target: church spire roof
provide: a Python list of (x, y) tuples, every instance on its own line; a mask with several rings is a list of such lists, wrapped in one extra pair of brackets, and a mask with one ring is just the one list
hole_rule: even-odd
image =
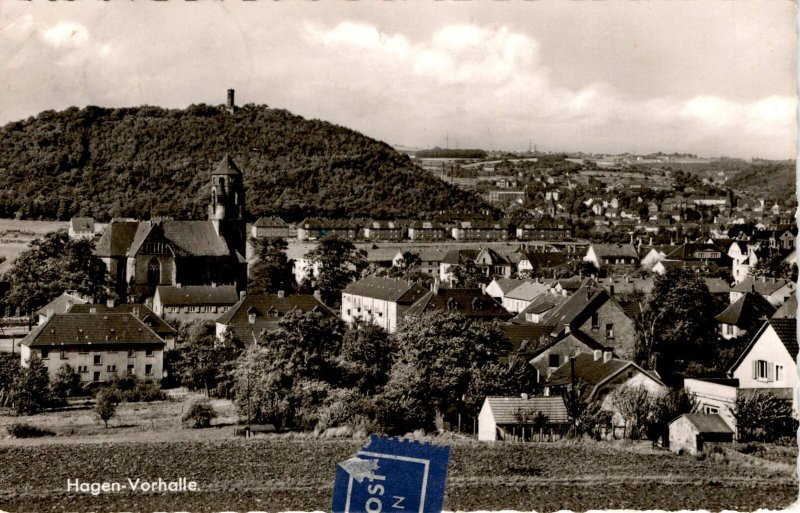
[(226, 154), (217, 167), (213, 173), (213, 175), (234, 175), (241, 176), (242, 174), (239, 169), (231, 158), (229, 154)]

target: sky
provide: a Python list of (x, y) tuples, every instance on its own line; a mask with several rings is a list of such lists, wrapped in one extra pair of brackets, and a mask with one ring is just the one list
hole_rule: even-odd
[(227, 88), (235, 88), (237, 103), (263, 104), (342, 125), (394, 145), (524, 151), (531, 145), (542, 151), (580, 151), (600, 153), (682, 152), (708, 156), (794, 158), (796, 154), (796, 54), (795, 7), (789, 0), (676, 2), (445, 1), (407, 0), (340, 2), (289, 1), (83, 2), (0, 2), (0, 124), (75, 105), (132, 106), (147, 104), (179, 109), (194, 103), (223, 104)]

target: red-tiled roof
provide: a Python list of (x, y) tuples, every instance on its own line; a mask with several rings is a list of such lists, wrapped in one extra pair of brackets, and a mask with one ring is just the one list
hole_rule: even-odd
[(161, 285), (156, 288), (156, 293), (159, 297), (161, 303), (166, 306), (216, 305), (233, 305), (240, 299), (234, 285), (219, 285), (215, 286), (199, 285), (166, 286)]
[(176, 330), (159, 317), (147, 306), (143, 304), (126, 303), (122, 303), (110, 308), (107, 304), (75, 304), (69, 309), (67, 313), (72, 314), (89, 314), (93, 308), (97, 314), (102, 314), (127, 313), (132, 314), (136, 313), (136, 317), (141, 320), (152, 329), (156, 333), (162, 337), (176, 334)]
[(761, 295), (747, 292), (731, 304), (715, 317), (716, 320), (724, 324), (734, 325), (746, 329), (751, 326), (760, 319), (766, 320), (775, 312), (775, 308)]
[[(524, 420), (526, 424), (532, 424), (536, 422), (536, 416), (540, 412), (546, 416), (549, 424), (564, 424), (569, 423), (569, 416), (562, 396), (548, 396), (546, 397), (532, 397), (525, 399), (521, 397), (487, 397), (484, 404), (490, 408), (495, 424), (499, 425), (520, 424), (520, 420)], [(524, 414), (524, 418), (520, 418), (520, 413)]]
[(405, 312), (404, 316), (418, 316), (428, 312), (439, 311), (446, 311), (455, 312), (469, 318), (509, 320), (513, 314), (508, 312), (490, 296), (483, 293), (481, 289), (451, 289), (439, 288), (437, 292), (428, 291)]
[(405, 280), (373, 276), (368, 276), (355, 282), (351, 283), (342, 292), (354, 295), (372, 298), (392, 302), (396, 302), (404, 304), (412, 304), (426, 293), (426, 289), (417, 284)]

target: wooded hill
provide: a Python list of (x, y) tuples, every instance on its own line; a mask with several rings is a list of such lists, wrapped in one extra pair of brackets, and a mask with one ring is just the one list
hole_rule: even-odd
[(247, 207), (252, 218), (269, 213), (281, 214), (288, 220), (298, 220), (308, 215), (391, 217), (409, 217), (446, 210), (477, 210), (485, 207), (476, 196), (445, 183), (413, 165), (409, 158), (394, 151), (390, 146), (349, 129), (319, 120), (307, 120), (288, 112), (261, 105), (246, 104), (231, 115), (223, 107), (200, 104), (179, 111), (147, 106), (132, 108), (71, 108), (60, 112), (50, 111), (0, 127), (0, 217), (10, 218), (66, 220), (73, 216), (92, 216), (99, 220), (122, 217), (172, 216), (176, 218), (205, 218), (210, 193), (209, 172), (228, 152), (244, 172)]

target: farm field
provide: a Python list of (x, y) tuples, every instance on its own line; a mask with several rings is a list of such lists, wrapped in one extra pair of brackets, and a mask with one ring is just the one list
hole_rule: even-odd
[(67, 229), (69, 222), (51, 221), (40, 221), (5, 219), (0, 219), (0, 257), (5, 257), (5, 261), (0, 264), (0, 273), (4, 273), (11, 265), (21, 252), (25, 250), (30, 241), (47, 233), (61, 229)]
[[(59, 436), (36, 439), (0, 439), (0, 509), (11, 511), (242, 511), (329, 510), (335, 465), (351, 456), (366, 439), (328, 439), (306, 434), (273, 434), (246, 440), (233, 437), (235, 414), (227, 401), (214, 402), (221, 415), (210, 429), (181, 430), (179, 417), (188, 397), (178, 400), (148, 404), (123, 404), (106, 431), (87, 407), (24, 418), (26, 422), (55, 431)], [(578, 442), (485, 444), (455, 435), (437, 439), (451, 448), (444, 507), (447, 511), (516, 509), (549, 512), (564, 509), (579, 511), (590, 509), (693, 509), (753, 511), (760, 508), (784, 509), (794, 502), (798, 495), (791, 447), (769, 452), (769, 459), (727, 450), (724, 455), (702, 459), (652, 448), (649, 443), (620, 443)], [(126, 482), (127, 477), (147, 480), (187, 478), (198, 482), (199, 492), (167, 493), (120, 492), (95, 496), (66, 491), (66, 480)], [(8, 425), (14, 418), (0, 417), (0, 424)]]

